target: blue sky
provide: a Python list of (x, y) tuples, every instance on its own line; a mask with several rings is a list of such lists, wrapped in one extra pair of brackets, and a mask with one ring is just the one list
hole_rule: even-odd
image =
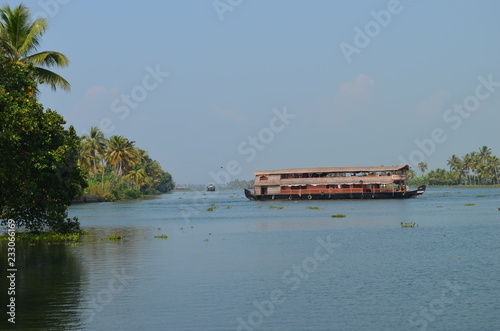
[(49, 17), (49, 26), (40, 49), (60, 51), (70, 57), (70, 68), (55, 70), (72, 83), (71, 93), (42, 88), (41, 101), (45, 107), (57, 110), (81, 134), (92, 126), (102, 126), (108, 133), (126, 136), (160, 162), (178, 184), (215, 182), (236, 179), (251, 179), (254, 170), (301, 167), (387, 165), (425, 161), (431, 169), (446, 166), (446, 160), (453, 154), (462, 155), (486, 145), (500, 156), (499, 124), (500, 114), (500, 1), (394, 1), (272, 1), (224, 0), (119, 2), (62, 0), (24, 1), (35, 14)]

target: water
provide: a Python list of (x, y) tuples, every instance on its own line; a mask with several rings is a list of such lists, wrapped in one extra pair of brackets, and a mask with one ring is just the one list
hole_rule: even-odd
[[(70, 215), (79, 217), (83, 228), (91, 233), (78, 245), (17, 245), (17, 329), (30, 330), (404, 330), (500, 330), (500, 189), (430, 188), (422, 197), (406, 200), (255, 202), (246, 200), (241, 191), (199, 192), (177, 192), (142, 201), (76, 205), (71, 207)], [(1, 276), (2, 306), (7, 302), (5, 277)], [(6, 245), (2, 242), (0, 264), (6, 265)], [(3, 312), (0, 329), (12, 329)], [(417, 228), (401, 228), (400, 222), (416, 222)], [(123, 235), (120, 241), (107, 240), (109, 235)], [(346, 218), (331, 218), (332, 214), (345, 214)], [(166, 233), (169, 239), (153, 238)]]

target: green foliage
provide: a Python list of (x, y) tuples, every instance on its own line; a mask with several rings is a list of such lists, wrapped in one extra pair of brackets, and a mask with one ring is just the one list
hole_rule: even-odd
[(404, 228), (410, 228), (419, 227), (417, 226), (419, 225), (414, 222), (401, 222), (401, 227)]
[[(42, 232), (40, 233), (20, 233), (16, 234), (16, 241), (19, 242), (40, 243), (44, 242), (45, 243), (57, 243), (74, 242), (79, 241), (81, 235), (86, 234), (82, 232), (75, 232), (71, 233), (71, 232), (66, 233), (48, 232)], [(6, 236), (1, 236), (0, 239), (2, 241), (8, 241), (10, 237)]]
[(168, 235), (167, 235), (161, 234), (163, 235), (154, 236), (154, 238), (168, 239)]
[(146, 151), (136, 147), (134, 142), (122, 136), (112, 136), (107, 140), (102, 132), (96, 127), (91, 127), (90, 134), (83, 135), (79, 151), (78, 165), (88, 173), (88, 188), (84, 193), (105, 197), (107, 201), (113, 201), (125, 199), (136, 199), (144, 195), (164, 193), (171, 191), (175, 186), (172, 176), (163, 170), (159, 162), (151, 159)]
[(280, 210), (285, 208), (282, 206), (269, 206), (270, 209), (275, 209)]
[(123, 236), (121, 235), (111, 235), (113, 236), (108, 236), (107, 239), (112, 241), (121, 240), (123, 239)]
[(0, 218), (3, 225), (9, 219), (13, 219), (18, 227), (25, 227), (30, 231), (39, 232), (49, 228), (55, 231), (68, 232), (78, 231), (79, 227), (78, 220), (67, 218), (67, 208), (86, 184), (85, 178), (77, 164), (79, 140), (73, 127), (65, 129), (63, 116), (49, 109), (45, 110), (33, 95), (37, 84), (31, 79), (32, 67), (18, 63), (13, 63), (5, 59), (0, 59)]
[(332, 218), (344, 218), (347, 216), (343, 214), (334, 214), (336, 215), (331, 215)]
[(68, 66), (69, 62), (65, 55), (58, 52), (48, 51), (37, 52), (37, 49), (40, 44), (42, 35), (44, 34), (47, 28), (47, 19), (43, 18), (32, 20), (30, 16), (30, 12), (29, 8), (22, 4), (12, 8), (8, 5), (4, 5), (0, 11), (0, 52), (2, 57), (7, 59), (12, 63), (20, 63), (32, 66), (30, 74), (39, 84), (49, 84), (54, 91), (58, 87), (68, 91), (70, 90), (70, 84), (62, 77), (46, 68), (55, 66), (62, 67)]
[(473, 203), (467, 203), (469, 204), (464, 204), (464, 206), (475, 206), (475, 204)]
[(318, 210), (321, 208), (317, 207), (307, 207), (307, 209), (314, 210)]
[[(432, 170), (424, 176), (415, 178), (409, 181), (409, 185), (418, 186), (423, 184), (434, 185), (495, 185), (500, 183), (500, 159), (496, 156), (492, 155), (491, 149), (486, 146), (482, 146), (477, 152), (472, 152), (468, 153), (462, 157), (453, 154), (448, 160), (449, 170), (441, 169)], [(418, 167), (426, 165), (425, 163)]]

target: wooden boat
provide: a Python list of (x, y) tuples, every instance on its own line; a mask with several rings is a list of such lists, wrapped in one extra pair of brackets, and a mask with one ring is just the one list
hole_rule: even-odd
[(213, 184), (209, 184), (206, 188), (206, 191), (215, 191), (215, 186)]
[(332, 167), (289, 169), (253, 172), (255, 176), (254, 187), (254, 193), (247, 189), (244, 190), (246, 197), (251, 200), (264, 200), (285, 199), (289, 200), (338, 199), (401, 199), (417, 197), (425, 192), (426, 186), (422, 185), (415, 190), (410, 190), (406, 184), (408, 165), (398, 166), (360, 167)]

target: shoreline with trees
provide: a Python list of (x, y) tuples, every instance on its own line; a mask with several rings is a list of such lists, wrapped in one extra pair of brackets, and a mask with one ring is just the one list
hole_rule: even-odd
[(419, 163), (418, 167), (423, 175), (419, 177), (414, 176), (408, 183), (413, 186), (425, 185), (436, 186), (453, 186), (476, 187), (484, 186), (487, 187), (494, 187), (500, 185), (500, 160), (497, 156), (493, 155), (491, 149), (486, 146), (481, 146), (479, 150), (468, 153), (461, 157), (454, 154), (448, 159), (447, 163), (449, 170), (438, 168), (425, 173), (427, 168), (427, 164), (423, 162)]
[(164, 171), (158, 162), (150, 158), (146, 151), (135, 147), (135, 143), (122, 136), (111, 136), (108, 141), (99, 130), (94, 127), (89, 136), (78, 137), (73, 126), (65, 127), (66, 123), (62, 115), (50, 109), (45, 109), (38, 99), (38, 84), (46, 84), (55, 91), (59, 89), (70, 91), (71, 86), (67, 80), (49, 69), (53, 67), (65, 68), (70, 64), (65, 54), (53, 51), (38, 51), (41, 39), (47, 28), (47, 18), (31, 19), (29, 8), (22, 4), (12, 7), (6, 3), (0, 10), (0, 224), (14, 223), (15, 227), (34, 233), (49, 231), (64, 233), (81, 232), (78, 218), (68, 219), (68, 207), (83, 193), (100, 196), (109, 201), (138, 198), (150, 194), (164, 193), (173, 189), (174, 183), (170, 174)]
[(90, 132), (81, 136), (78, 157), (78, 163), (83, 172), (87, 174), (87, 180), (88, 186), (83, 190), (84, 195), (90, 196), (94, 200), (99, 197), (101, 201), (114, 201), (128, 199), (136, 199), (146, 195), (166, 193), (174, 189), (175, 184), (170, 173), (163, 170), (159, 162), (151, 158), (146, 151), (135, 146), (135, 142), (121, 136), (115, 135), (107, 139), (101, 130), (96, 127), (91, 127)]

